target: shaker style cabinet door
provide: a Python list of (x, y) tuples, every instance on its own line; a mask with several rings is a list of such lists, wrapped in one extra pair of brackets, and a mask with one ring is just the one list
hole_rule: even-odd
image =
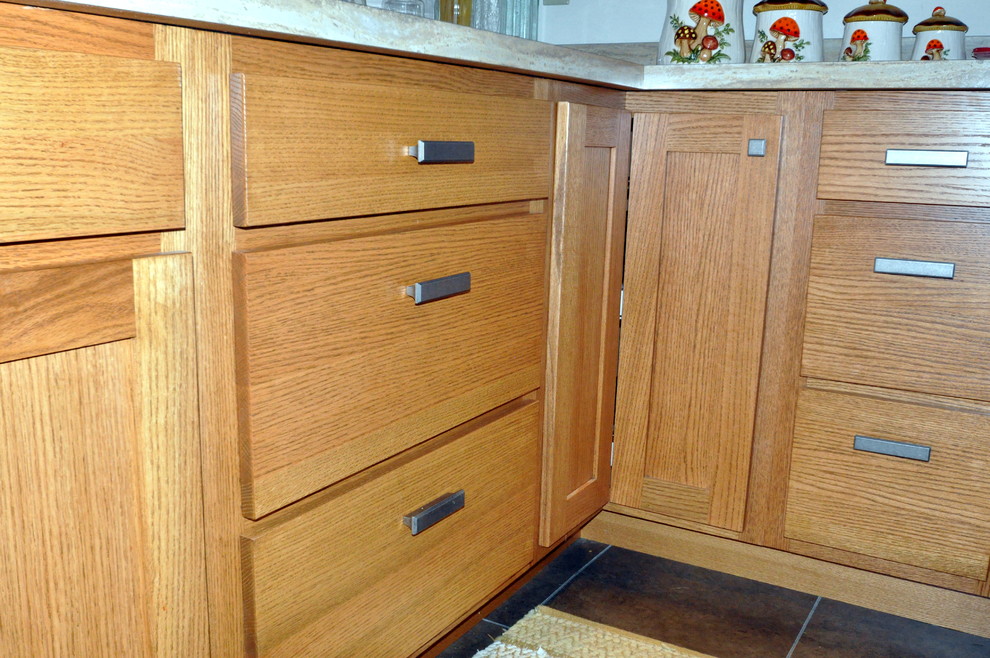
[(195, 370), (191, 255), (173, 255), (0, 272), (0, 449), (0, 503), (4, 520), (0, 525), (0, 647), (4, 656), (203, 656), (209, 654), (196, 387), (189, 379)]
[(565, 103), (558, 104), (558, 127), (551, 263), (546, 391), (544, 491), (540, 544), (550, 546), (606, 504), (610, 482), (610, 460), (618, 350), (619, 306), (622, 278), (631, 117), (627, 112)]
[(743, 529), (763, 336), (782, 118), (775, 115), (711, 115), (699, 114), (634, 114), (632, 169), (636, 172), (631, 189), (623, 328), (620, 354), (612, 502), (672, 518), (736, 532)]

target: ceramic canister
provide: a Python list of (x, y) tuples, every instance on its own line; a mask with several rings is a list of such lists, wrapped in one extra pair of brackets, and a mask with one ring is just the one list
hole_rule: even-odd
[(945, 15), (945, 9), (941, 7), (936, 7), (931, 18), (925, 19), (915, 26), (913, 31), (916, 36), (916, 40), (911, 60), (966, 60), (965, 37), (968, 27), (959, 20)]
[(847, 14), (843, 20), (845, 26), (840, 61), (896, 61), (901, 59), (902, 37), (903, 26), (908, 20), (908, 15), (902, 10), (892, 5), (888, 5), (886, 0), (870, 0), (869, 4), (857, 8)]
[(750, 58), (750, 62), (788, 62), (793, 61), (822, 62), (823, 50), (822, 17), (828, 10), (827, 5), (819, 0), (764, 0), (756, 4), (753, 10), (757, 17), (756, 33)]
[(745, 50), (742, 29), (742, 0), (668, 0), (666, 16), (659, 43), (658, 63), (699, 63), (716, 64), (743, 63)]

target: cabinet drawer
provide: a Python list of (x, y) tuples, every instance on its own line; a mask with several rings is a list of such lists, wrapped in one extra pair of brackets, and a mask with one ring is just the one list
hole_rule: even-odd
[[(241, 424), (245, 512), (251, 519), (266, 514), (540, 386), (544, 301), (545, 215), (524, 215), (235, 255)], [(418, 305), (407, 293), (407, 286), (469, 272), (471, 291)]]
[(818, 196), (827, 199), (932, 204), (956, 206), (990, 206), (990, 114), (977, 112), (827, 111), (824, 120), (820, 165)]
[(181, 228), (184, 224), (182, 126), (180, 76), (178, 64), (18, 48), (0, 48), (0, 131), (0, 242), (36, 240)]
[[(256, 654), (278, 656), (405, 656), (413, 653), (458, 620), (531, 562), (534, 550), (539, 489), (539, 415), (536, 403), (519, 400), (434, 440), (440, 445), (424, 455), (405, 455), (376, 469), (387, 471), (358, 476), (364, 481), (342, 485), (348, 489), (319, 501), (299, 503), (310, 508), (284, 522), (275, 523), (242, 540), (244, 564), (249, 577), (246, 588), (249, 641)], [(402, 518), (439, 497), (464, 490), (464, 507), (414, 537)]]
[[(551, 146), (551, 104), (543, 101), (421, 89), (339, 83), (238, 73), (232, 77), (235, 219), (237, 226), (252, 226), (516, 200), (544, 198), (548, 195)], [(407, 152), (420, 141), (473, 142), (473, 163), (421, 164)]]
[(990, 309), (990, 224), (938, 222), (820, 216), (815, 223), (805, 336), (803, 374), (812, 377), (984, 400), (990, 400)]
[[(786, 537), (984, 581), (990, 561), (990, 480), (985, 476), (990, 465), (990, 447), (985, 440), (990, 433), (990, 420), (986, 415), (807, 389), (801, 392), (796, 423), (786, 518)], [(923, 456), (922, 447), (930, 448), (929, 462), (854, 449), (858, 436), (860, 448), (885, 452), (904, 452), (915, 457)], [(870, 438), (894, 443), (877, 443)]]

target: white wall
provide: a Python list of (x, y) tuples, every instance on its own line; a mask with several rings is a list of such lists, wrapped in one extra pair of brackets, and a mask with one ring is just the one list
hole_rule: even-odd
[[(539, 33), (541, 41), (558, 44), (605, 43), (626, 43), (658, 41), (667, 5), (666, 0), (571, 0), (568, 5), (541, 5)], [(910, 15), (903, 34), (910, 37), (913, 26), (923, 19), (931, 16), (933, 8), (940, 4), (946, 8), (948, 14), (963, 21), (969, 26), (971, 35), (990, 35), (990, 14), (987, 10), (987, 0), (888, 0)], [(854, 8), (866, 4), (869, 0), (825, 0), (830, 10), (823, 18), (824, 38), (842, 38), (842, 18)], [(755, 28), (755, 18), (751, 10), (757, 0), (744, 0), (744, 30), (746, 38), (752, 39)]]

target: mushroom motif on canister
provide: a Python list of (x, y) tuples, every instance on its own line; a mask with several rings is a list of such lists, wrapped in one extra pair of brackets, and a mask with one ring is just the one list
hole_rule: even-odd
[(793, 18), (785, 16), (773, 22), (769, 29), (770, 37), (768, 38), (765, 32), (759, 31), (758, 37), (764, 44), (761, 49), (761, 57), (758, 61), (762, 63), (788, 61), (799, 59), (798, 52), (804, 47), (804, 42), (800, 40), (801, 32), (798, 24)]
[(689, 9), (689, 17), (697, 22), (695, 28), (697, 34), (696, 39), (691, 45), (692, 50), (701, 46), (703, 38), (708, 35), (708, 27), (711, 26), (715, 29), (722, 26), (725, 22), (725, 17), (722, 5), (716, 0), (701, 0)]
[(869, 37), (866, 31), (862, 29), (856, 29), (852, 34), (850, 40), (852, 47), (845, 50), (843, 58), (847, 61), (862, 61), (868, 58)]
[(792, 42), (797, 40), (800, 36), (800, 29), (796, 21), (789, 17), (784, 17), (779, 19), (770, 26), (770, 36), (775, 39), (778, 52), (782, 51), (786, 42)]
[(940, 40), (934, 39), (928, 42), (925, 49), (926, 55), (922, 57), (922, 60), (940, 61), (943, 60), (943, 53), (945, 49), (944, 45)]
[(717, 0), (698, 0), (687, 9), (687, 14), (690, 21), (694, 21), (694, 25), (683, 22), (677, 14), (671, 13), (669, 17), (670, 28), (673, 32), (673, 42), (674, 48), (664, 53), (662, 57), (668, 57), (672, 63), (713, 63), (732, 60), (726, 49), (731, 45), (729, 38), (735, 31), (734, 27), (726, 21), (726, 16), (722, 3)]
[(681, 25), (675, 33), (674, 39), (674, 43), (677, 48), (679, 53), (682, 58), (689, 58), (692, 53), (691, 43), (695, 40), (696, 34), (696, 29), (688, 25)]

